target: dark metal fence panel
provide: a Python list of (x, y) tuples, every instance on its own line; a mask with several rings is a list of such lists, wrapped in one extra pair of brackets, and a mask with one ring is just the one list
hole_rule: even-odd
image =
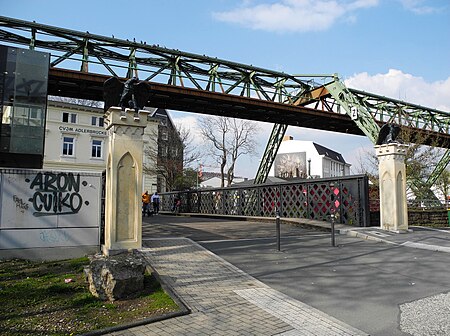
[(338, 223), (356, 226), (369, 226), (368, 180), (366, 175), (357, 175), (330, 179), (321, 179), (305, 180), (275, 184), (240, 187), (205, 189), (172, 193), (161, 193), (163, 211), (172, 211), (174, 199), (178, 197), (182, 200), (180, 211), (207, 214), (240, 215), (250, 217), (275, 217), (278, 209), (282, 217), (289, 218), (304, 218), (325, 221), (329, 221), (331, 213), (336, 213), (336, 219)]
[(160, 210), (167, 211), (173, 211), (173, 206), (175, 198), (175, 195), (176, 197), (177, 193), (166, 193), (160, 195)]
[(281, 216), (289, 218), (308, 218), (308, 190), (307, 185), (292, 184), (294, 185), (286, 185), (282, 187), (281, 194), (282, 198), (281, 203)]
[(255, 187), (251, 187), (249, 188), (241, 189), (241, 199), (240, 206), (241, 204), (242, 215), (250, 217), (257, 216), (261, 216), (260, 203), (259, 188)]

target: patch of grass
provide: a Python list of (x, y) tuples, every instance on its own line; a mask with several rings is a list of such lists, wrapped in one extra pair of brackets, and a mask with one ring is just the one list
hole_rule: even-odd
[[(5, 336), (20, 335), (71, 335), (126, 323), (164, 314), (178, 310), (177, 304), (161, 289), (159, 284), (151, 274), (144, 277), (145, 288), (144, 292), (137, 296), (129, 299), (112, 302), (104, 302), (96, 298), (89, 292), (87, 283), (84, 278), (83, 267), (89, 263), (88, 257), (55, 262), (32, 262), (24, 260), (16, 260), (0, 261), (0, 334)], [(65, 279), (73, 279), (66, 283)]]
[(148, 308), (153, 309), (160, 309), (160, 307), (171, 307), (175, 309), (177, 306), (173, 300), (165, 293), (161, 287), (160, 287), (152, 294), (151, 295), (152, 301), (149, 303)]

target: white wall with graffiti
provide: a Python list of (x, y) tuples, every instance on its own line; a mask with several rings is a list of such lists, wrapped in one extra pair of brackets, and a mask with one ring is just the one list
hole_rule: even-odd
[(101, 173), (36, 170), (0, 169), (0, 258), (20, 257), (34, 259), (62, 259), (71, 257), (80, 256), (98, 251), (100, 246), (101, 180)]

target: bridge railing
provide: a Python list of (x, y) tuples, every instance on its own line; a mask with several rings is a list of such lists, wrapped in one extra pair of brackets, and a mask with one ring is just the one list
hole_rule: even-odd
[(175, 192), (161, 193), (161, 211), (173, 211), (173, 206), (176, 199), (181, 199), (181, 205), (178, 212), (191, 213), (246, 216), (247, 217), (276, 217), (276, 210), (280, 211), (281, 218), (302, 218), (325, 221), (329, 221), (332, 213), (336, 214), (337, 223), (356, 226), (369, 226), (369, 215), (368, 182), (367, 176), (363, 175), (342, 177), (335, 177), (331, 179), (314, 179), (272, 184), (255, 185), (238, 187), (214, 188)]

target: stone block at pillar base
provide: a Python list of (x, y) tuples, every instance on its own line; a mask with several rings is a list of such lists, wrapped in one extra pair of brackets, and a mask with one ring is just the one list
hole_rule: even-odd
[(103, 300), (113, 301), (118, 300), (139, 294), (144, 288), (144, 276), (146, 268), (146, 263), (142, 256), (136, 253), (124, 253), (114, 256), (103, 256), (99, 255), (91, 256), (91, 261), (89, 266), (85, 268), (85, 272), (86, 278), (89, 284), (89, 289), (93, 295)]
[(409, 229), (388, 229), (380, 226), (379, 228), (384, 231), (394, 233), (400, 234), (411, 233), (413, 232), (413, 230), (408, 228)]
[(136, 253), (137, 250), (138, 252), (138, 249), (132, 248), (127, 249), (123, 248), (110, 248), (102, 244), (101, 249), (104, 256), (116, 256), (121, 254)]

